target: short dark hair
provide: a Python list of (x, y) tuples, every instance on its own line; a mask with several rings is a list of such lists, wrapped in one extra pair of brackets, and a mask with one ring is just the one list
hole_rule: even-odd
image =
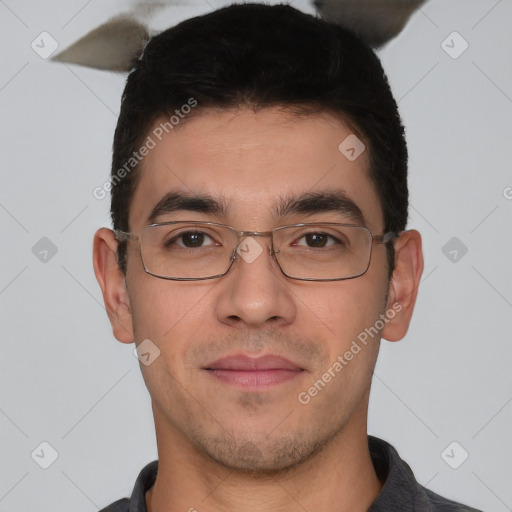
[[(188, 19), (150, 39), (141, 57), (134, 62), (123, 93), (120, 113), (114, 137), (111, 179), (111, 215), (114, 228), (129, 231), (129, 210), (140, 174), (140, 165), (133, 155), (144, 143), (156, 120), (165, 115), (170, 118), (193, 100), (197, 104), (179, 119), (180, 124), (209, 109), (224, 109), (248, 106), (255, 110), (266, 107), (280, 106), (298, 115), (328, 113), (347, 123), (367, 147), (369, 159), (369, 175), (380, 198), (385, 231), (399, 232), (405, 229), (408, 215), (407, 150), (403, 126), (383, 68), (373, 49), (351, 31), (319, 17), (304, 13), (287, 5), (269, 5), (249, 3), (229, 6), (204, 15)], [(126, 242), (120, 242), (118, 249), (118, 261), (122, 272), (126, 273)], [(394, 248), (388, 243), (388, 268), (390, 278), (394, 267)]]

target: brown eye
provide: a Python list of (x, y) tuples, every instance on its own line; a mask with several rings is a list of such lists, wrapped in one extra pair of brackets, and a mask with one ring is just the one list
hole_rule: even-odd
[[(197, 248), (204, 247), (205, 242), (213, 242), (212, 238), (205, 233), (198, 231), (190, 231), (186, 232), (183, 232), (178, 235), (173, 237), (164, 243), (165, 247), (171, 247), (175, 245), (187, 248)], [(206, 245), (215, 245), (217, 244), (206, 243)]]
[(318, 233), (313, 233), (311, 234), (305, 235), (305, 237), (304, 237), (306, 241), (308, 246), (313, 247), (324, 247), (328, 242), (328, 240), (329, 236), (324, 234)]

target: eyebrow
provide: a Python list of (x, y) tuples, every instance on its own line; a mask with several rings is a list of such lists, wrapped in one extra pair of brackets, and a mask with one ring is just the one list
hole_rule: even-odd
[(224, 200), (218, 200), (208, 195), (195, 195), (187, 193), (175, 191), (171, 191), (164, 196), (154, 207), (148, 217), (147, 222), (154, 223), (159, 216), (169, 213), (180, 211), (189, 211), (210, 214), (227, 215), (228, 207)]
[(296, 196), (281, 199), (276, 208), (275, 213), (277, 217), (283, 217), (290, 214), (295, 213), (310, 215), (318, 213), (335, 213), (343, 215), (346, 219), (358, 224), (366, 224), (365, 218), (359, 206), (341, 189), (332, 190), (309, 192)]
[[(342, 189), (310, 192), (303, 193), (297, 196), (287, 196), (279, 198), (274, 207), (273, 213), (278, 219), (297, 213), (309, 215), (320, 213), (336, 213), (342, 215), (352, 222), (359, 224), (366, 225), (366, 220), (360, 208)], [(227, 216), (229, 212), (229, 205), (223, 197), (218, 199), (206, 194), (196, 195), (178, 191), (170, 191), (154, 206), (147, 219), (148, 224), (155, 223), (159, 217), (168, 213), (184, 211), (198, 212), (213, 215)]]

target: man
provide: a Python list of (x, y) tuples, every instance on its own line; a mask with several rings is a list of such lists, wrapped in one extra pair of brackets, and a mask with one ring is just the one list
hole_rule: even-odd
[(367, 435), (367, 413), (371, 380), (381, 337), (394, 342), (405, 336), (411, 319), (423, 266), (420, 233), (407, 229), (407, 154), (403, 127), (380, 62), (371, 49), (348, 30), (285, 6), (234, 5), (184, 22), (151, 39), (128, 78), (114, 140), (112, 172), (112, 230), (101, 228), (94, 237), (94, 266), (115, 336), (122, 343), (136, 342), (144, 378), (152, 398), (159, 457), (140, 472), (131, 499), (122, 499), (103, 510), (111, 512), (240, 511), (474, 511), (419, 486), (409, 467), (388, 443)]

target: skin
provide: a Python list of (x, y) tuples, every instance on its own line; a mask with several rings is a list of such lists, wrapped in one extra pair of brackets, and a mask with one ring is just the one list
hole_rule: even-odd
[[(408, 331), (423, 266), (420, 234), (414, 230), (404, 231), (395, 242), (396, 265), (391, 282), (387, 278), (386, 247), (375, 244), (369, 269), (361, 278), (330, 282), (306, 282), (285, 278), (268, 252), (269, 238), (257, 239), (266, 250), (250, 264), (239, 258), (225, 277), (203, 281), (181, 282), (159, 279), (144, 272), (135, 242), (129, 242), (126, 280), (116, 262), (117, 243), (110, 229), (100, 228), (94, 238), (94, 267), (116, 339), (126, 344), (149, 339), (160, 349), (160, 357), (141, 369), (152, 399), (159, 458), (157, 482), (145, 497), (149, 512), (190, 511), (330, 511), (366, 511), (383, 487), (375, 474), (367, 444), (367, 413), (371, 380), (381, 336), (390, 341), (400, 340)], [(258, 110), (207, 111), (170, 132), (145, 158), (142, 176), (132, 202), (129, 219), (131, 232), (139, 234), (152, 208), (168, 190), (205, 193), (232, 203), (226, 218), (194, 212), (177, 212), (157, 220), (205, 220), (228, 224), (238, 230), (267, 231), (279, 225), (338, 219), (329, 212), (275, 219), (271, 208), (280, 195), (341, 188), (360, 207), (373, 234), (383, 234), (383, 215), (376, 191), (368, 176), (366, 151), (351, 163), (337, 147), (352, 132), (348, 126), (327, 114), (297, 118), (278, 108)], [(262, 391), (240, 390), (213, 378), (203, 368), (208, 363), (234, 352), (255, 356), (272, 353), (286, 357), (304, 369), (298, 377)], [(298, 394), (310, 388), (362, 332), (395, 304), (402, 309), (306, 406), (298, 401)]]

